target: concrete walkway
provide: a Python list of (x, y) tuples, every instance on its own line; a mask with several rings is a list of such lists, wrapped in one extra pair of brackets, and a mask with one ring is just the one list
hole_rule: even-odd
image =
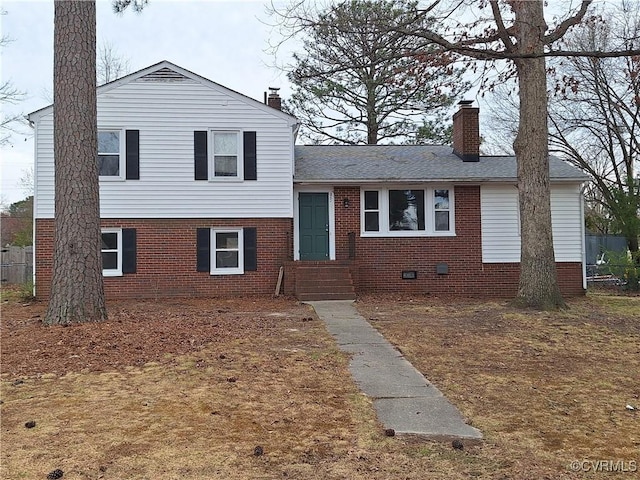
[(307, 301), (325, 323), (329, 332), (333, 335), (341, 350), (353, 354), (349, 369), (356, 383), (363, 392), (373, 399), (373, 403), (379, 419), (385, 429), (392, 429), (399, 434), (412, 434), (436, 440), (479, 440), (483, 437), (480, 431), (466, 424), (457, 409), (375, 329), (358, 313), (352, 301), (335, 300), (331, 301)]

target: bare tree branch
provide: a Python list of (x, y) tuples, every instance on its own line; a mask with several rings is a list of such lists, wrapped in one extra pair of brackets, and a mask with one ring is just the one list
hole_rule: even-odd
[(554, 43), (564, 37), (568, 30), (572, 27), (581, 23), (588, 10), (589, 6), (591, 5), (593, 0), (583, 0), (579, 11), (562, 22), (550, 33), (544, 36), (546, 45)]
[(97, 61), (96, 65), (97, 77), (97, 82), (99, 86), (115, 80), (125, 75), (130, 72), (129, 60), (119, 54), (113, 45), (108, 42), (104, 42), (97, 50)]

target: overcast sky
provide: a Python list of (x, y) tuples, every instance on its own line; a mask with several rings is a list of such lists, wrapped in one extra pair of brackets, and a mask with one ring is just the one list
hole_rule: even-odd
[[(285, 97), (289, 91), (285, 74), (272, 66), (276, 61), (281, 64), (288, 61), (287, 54), (282, 50), (276, 60), (269, 51), (269, 39), (277, 40), (277, 35), (266, 22), (270, 21), (266, 11), (266, 3), (261, 1), (184, 0), (180, 1), (152, 0), (140, 15), (128, 10), (121, 16), (113, 13), (110, 0), (97, 0), (97, 37), (99, 46), (108, 43), (124, 58), (128, 60), (131, 73), (163, 60), (167, 60), (218, 83), (262, 102), (264, 93), (270, 86), (283, 87), (281, 92)], [(9, 1), (1, 0), (0, 5), (5, 14), (1, 18), (2, 35), (13, 39), (1, 52), (1, 81), (10, 80), (16, 88), (26, 93), (25, 100), (15, 106), (3, 106), (5, 113), (18, 112), (27, 114), (49, 104), (53, 88), (53, 0), (33, 0)], [(1, 201), (7, 205), (27, 196), (20, 184), (20, 179), (33, 163), (33, 141), (30, 129), (25, 127), (23, 135), (14, 135), (10, 146), (1, 147)]]
[[(262, 102), (264, 92), (271, 86), (280, 87), (282, 96), (287, 99), (291, 92), (285, 73), (273, 65), (285, 65), (290, 62), (290, 52), (296, 46), (289, 43), (274, 56), (269, 46), (279, 41), (278, 33), (269, 24), (273, 22), (266, 12), (271, 0), (256, 1), (248, 0), (150, 0), (143, 12), (138, 14), (130, 10), (121, 15), (113, 14), (111, 0), (97, 0), (97, 30), (98, 46), (109, 44), (123, 58), (128, 60), (131, 73), (164, 60), (170, 61), (193, 72)], [(0, 0), (0, 9), (7, 14), (1, 15), (1, 34), (13, 40), (1, 51), (0, 81), (10, 80), (16, 88), (26, 93), (25, 99), (17, 105), (2, 105), (6, 113), (28, 114), (51, 103), (53, 86), (53, 0)], [(31, 129), (26, 127), (23, 134), (13, 136), (11, 145), (1, 147), (0, 190), (0, 202), (6, 205), (25, 198), (27, 194), (20, 184), (20, 180), (33, 164), (34, 147)], [(477, 87), (464, 96), (478, 101), (483, 112), (489, 111), (477, 93)], [(566, 10), (567, 0), (552, 0), (551, 3)], [(278, 5), (289, 0), (272, 0)], [(574, 0), (569, 5), (576, 7)], [(551, 6), (547, 11), (553, 13)]]

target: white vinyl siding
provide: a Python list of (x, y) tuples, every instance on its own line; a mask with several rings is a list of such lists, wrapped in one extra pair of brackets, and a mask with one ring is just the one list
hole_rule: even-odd
[[(124, 130), (131, 129), (139, 130), (140, 180), (100, 183), (101, 218), (293, 218), (293, 137), (291, 123), (279, 113), (224, 90), (189, 79), (178, 81), (151, 81), (139, 79), (116, 87), (98, 95), (98, 125), (100, 129), (117, 125)], [(194, 131), (255, 131), (257, 147), (257, 180), (248, 182), (194, 182)], [(36, 181), (37, 197), (36, 218), (53, 218), (54, 212), (53, 118), (50, 110), (37, 120), (36, 165)]]
[[(518, 201), (518, 192), (515, 185), (482, 185), (481, 190), (482, 242), (482, 254), (483, 262), (487, 263), (520, 262), (520, 239)], [(582, 196), (579, 184), (566, 185), (562, 184), (556, 184), (551, 186), (551, 203), (553, 236), (556, 262), (582, 262), (583, 238), (581, 206)]]
[(518, 191), (515, 185), (481, 185), (481, 220), (482, 254), (483, 263), (520, 262), (520, 246), (518, 200)]
[(557, 261), (566, 262), (583, 262), (583, 257), (584, 230), (583, 228), (584, 220), (582, 214), (582, 194), (579, 186), (574, 185), (572, 186), (552, 186), (551, 193), (551, 204), (555, 257)]

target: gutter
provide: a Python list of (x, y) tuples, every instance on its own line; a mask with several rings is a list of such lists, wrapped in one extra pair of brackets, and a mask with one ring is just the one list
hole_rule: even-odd
[[(466, 183), (470, 184), (487, 183), (517, 183), (519, 179), (506, 177), (502, 178), (491, 177), (475, 178), (432, 178), (428, 179), (406, 178), (389, 178), (367, 179), (321, 179), (299, 180), (294, 177), (293, 182), (298, 185), (315, 185), (319, 184), (328, 185), (355, 185), (370, 184), (393, 183), (404, 183), (408, 184), (423, 183)], [(583, 183), (589, 179), (580, 176), (579, 178), (551, 178), (552, 184), (565, 183)]]

